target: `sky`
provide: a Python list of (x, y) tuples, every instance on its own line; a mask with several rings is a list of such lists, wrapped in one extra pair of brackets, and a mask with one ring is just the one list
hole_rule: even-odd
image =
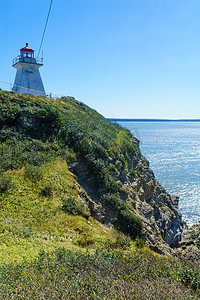
[[(44, 64), (40, 71), (47, 95), (51, 92), (60, 96), (72, 96), (98, 111), (106, 117), (115, 118), (168, 118), (172, 119), (189, 118), (200, 118), (200, 1), (196, 0), (53, 0), (52, 8), (42, 48), (44, 60)], [(34, 0), (30, 1), (2, 0), (0, 6), (0, 88), (10, 90), (10, 85), (1, 82), (14, 83), (16, 71), (12, 66), (12, 59), (19, 55), (19, 50), (28, 42), (30, 47), (35, 50), (36, 56), (38, 51), (50, 3), (50, 0)]]

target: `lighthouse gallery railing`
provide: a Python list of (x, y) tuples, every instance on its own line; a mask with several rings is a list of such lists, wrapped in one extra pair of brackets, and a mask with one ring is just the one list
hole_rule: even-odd
[(13, 65), (17, 64), (18, 62), (22, 62), (34, 64), (38, 64), (43, 65), (43, 58), (36, 58), (38, 59), (33, 58), (23, 57), (20, 55), (18, 56), (17, 57), (13, 59)]

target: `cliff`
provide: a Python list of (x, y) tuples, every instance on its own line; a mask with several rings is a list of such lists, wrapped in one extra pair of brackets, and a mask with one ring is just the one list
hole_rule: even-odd
[[(95, 111), (75, 99), (64, 97), (55, 101), (44, 98), (5, 92), (1, 92), (0, 138), (2, 143), (1, 150), (1, 166), (2, 172), (24, 168), (28, 166), (39, 166), (60, 157), (66, 161), (71, 172), (75, 175), (78, 182), (76, 186), (79, 194), (79, 199), (84, 203), (87, 213), (108, 227), (113, 227), (135, 239), (138, 236), (142, 237), (152, 249), (160, 253), (170, 253), (172, 248), (176, 247), (180, 241), (183, 228), (183, 224), (178, 207), (178, 198), (167, 194), (163, 187), (156, 180), (147, 160), (141, 154), (139, 148), (139, 141), (127, 130), (105, 119)], [(50, 149), (42, 150), (45, 147)]]

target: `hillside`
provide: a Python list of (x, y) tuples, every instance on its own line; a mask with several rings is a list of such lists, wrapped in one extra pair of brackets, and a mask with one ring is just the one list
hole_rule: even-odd
[[(36, 294), (38, 299), (57, 299), (58, 295), (62, 299), (73, 297), (79, 299), (131, 299), (134, 289), (136, 297), (155, 297), (166, 294), (171, 289), (171, 299), (187, 299), (198, 294), (200, 281), (196, 261), (191, 264), (178, 262), (170, 258), (153, 253), (149, 248), (161, 254), (176, 255), (175, 248), (180, 245), (183, 228), (183, 223), (178, 207), (178, 198), (167, 193), (156, 180), (147, 160), (142, 156), (139, 147), (139, 141), (127, 130), (107, 120), (92, 109), (73, 98), (63, 97), (55, 101), (50, 99), (28, 95), (21, 95), (11, 92), (0, 91), (0, 189), (1, 223), (0, 261), (5, 264), (2, 268), (3, 288), (3, 299), (8, 299), (29, 294), (31, 300)], [(65, 293), (60, 289), (55, 292), (62, 279), (64, 280), (62, 287), (64, 289), (73, 282), (74, 286)], [(111, 287), (114, 281), (116, 286), (125, 285), (119, 292)], [(141, 288), (148, 277), (147, 291)], [(160, 290), (156, 284), (157, 280), (164, 287)], [(135, 279), (139, 277), (138, 287), (134, 286)], [(73, 266), (70, 273), (65, 273), (69, 266)], [(108, 281), (107, 288), (104, 280), (104, 274)], [(191, 273), (190, 279), (185, 277), (188, 272)], [(100, 286), (105, 286), (101, 288), (101, 294), (98, 294)], [(78, 295), (77, 286), (81, 289)], [(79, 278), (76, 283), (75, 276)], [(110, 291), (106, 295), (106, 289)]]

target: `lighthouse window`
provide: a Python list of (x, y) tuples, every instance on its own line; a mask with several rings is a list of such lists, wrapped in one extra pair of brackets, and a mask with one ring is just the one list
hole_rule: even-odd
[(23, 53), (23, 55), (22, 53), (23, 57), (27, 57), (32, 58), (32, 54), (30, 53)]

